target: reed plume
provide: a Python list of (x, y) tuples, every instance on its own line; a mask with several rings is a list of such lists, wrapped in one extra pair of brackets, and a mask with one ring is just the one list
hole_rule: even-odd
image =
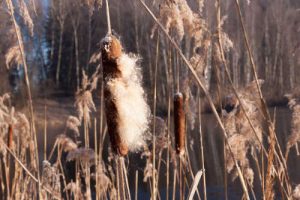
[(9, 68), (14, 64), (16, 64), (18, 66), (22, 64), (22, 61), (21, 52), (18, 45), (17, 44), (13, 46), (8, 49), (5, 55), (5, 57), (6, 67)]
[(81, 122), (77, 117), (73, 116), (69, 116), (66, 123), (66, 127), (71, 130), (74, 131), (76, 137), (79, 137), (80, 136), (79, 129), (80, 125), (81, 127)]
[(298, 185), (294, 188), (293, 193), (292, 195), (295, 200), (300, 200), (300, 184)]
[(79, 121), (81, 122), (82, 120), (83, 119), (85, 123), (89, 124), (90, 122), (90, 115), (91, 111), (95, 111), (96, 110), (92, 95), (92, 91), (96, 88), (97, 84), (98, 78), (93, 78), (90, 80), (83, 70), (82, 74), (83, 74), (82, 82), (82, 86), (76, 93), (76, 99), (75, 103), (76, 109), (77, 107)]
[(119, 39), (112, 35), (107, 35), (102, 41), (101, 53), (102, 53), (104, 87), (105, 111), (107, 120), (108, 130), (110, 136), (110, 140), (114, 151), (122, 156), (126, 155), (129, 151), (137, 151), (143, 146), (146, 138), (146, 133), (148, 129), (148, 123), (150, 116), (150, 110), (146, 102), (144, 91), (141, 85), (141, 76), (139, 67), (137, 65), (138, 58), (133, 55), (124, 53)]
[[(55, 165), (51, 166), (51, 163), (45, 160), (44, 159), (42, 166), (42, 172), (41, 183), (42, 185), (53, 193), (53, 195), (61, 198), (61, 192), (60, 175), (59, 170), (57, 165)], [(51, 195), (47, 195), (46, 191), (43, 191), (44, 195), (44, 198), (47, 199), (47, 197), (51, 199)]]
[(33, 21), (31, 17), (26, 4), (24, 0), (19, 0), (19, 13), (28, 29), (31, 36), (33, 36), (34, 32), (33, 29), (34, 31), (34, 26)]
[(298, 156), (300, 154), (298, 148), (298, 143), (300, 140), (300, 131), (299, 133), (300, 127), (300, 98), (298, 93), (297, 92), (300, 89), (295, 89), (296, 93), (295, 91), (293, 94), (289, 94), (285, 95), (288, 99), (289, 101), (288, 103), (289, 107), (292, 111), (291, 131), (291, 135), (288, 137), (286, 154), (285, 156), (287, 160), (288, 156), (291, 147), (292, 148), (294, 145), (296, 148)]
[[(252, 123), (257, 134), (257, 138), (254, 134), (251, 127), (246, 118), (245, 114), (242, 110), (241, 106), (237, 98), (232, 93), (226, 96), (223, 102), (223, 107), (222, 114), (224, 118), (224, 124), (229, 136), (228, 143), (231, 147), (234, 155), (236, 159), (240, 164), (242, 168), (245, 178), (247, 178), (249, 183), (252, 184), (254, 177), (254, 172), (250, 166), (247, 153), (250, 152), (253, 154), (256, 150), (260, 150), (260, 145), (262, 141), (262, 114), (260, 110), (260, 103), (258, 93), (255, 82), (250, 82), (246, 87), (242, 88), (237, 91), (239, 96), (241, 100), (241, 103), (250, 119)], [(234, 180), (238, 175), (235, 170), (235, 166), (234, 162), (230, 156), (226, 156), (226, 165), (228, 173), (232, 173)], [(226, 149), (226, 152), (229, 153), (229, 149)], [(264, 82), (260, 80), (260, 85)]]

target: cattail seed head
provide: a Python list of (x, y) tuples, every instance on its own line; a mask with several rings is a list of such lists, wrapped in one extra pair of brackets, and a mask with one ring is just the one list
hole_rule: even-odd
[(179, 92), (174, 95), (174, 122), (175, 136), (175, 140), (176, 150), (177, 154), (182, 155), (180, 156), (184, 155), (185, 151), (185, 127), (185, 114), (184, 110), (183, 97), (182, 93)]
[(11, 148), (12, 147), (13, 139), (13, 125), (11, 124), (10, 123), (8, 129), (7, 144), (8, 148)]
[(122, 47), (120, 41), (114, 36), (110, 35), (105, 37), (102, 41), (101, 50), (102, 54), (103, 72), (103, 77), (105, 81), (104, 95), (105, 101), (105, 109), (108, 127), (108, 131), (110, 136), (110, 140), (112, 145), (113, 150), (120, 155), (125, 156), (128, 152), (128, 148), (126, 144), (122, 142), (118, 128), (119, 124), (118, 118), (119, 118), (117, 106), (115, 101), (114, 96), (111, 91), (107, 84), (108, 84), (110, 79), (116, 78), (121, 76), (121, 72), (118, 68), (118, 60), (122, 53)]
[(116, 38), (116, 37), (112, 35), (109, 35), (102, 39), (101, 44), (102, 61), (105, 62), (116, 62), (117, 59), (121, 56), (122, 52), (122, 46), (120, 40)]
[(135, 151), (139, 149), (144, 145), (145, 135), (148, 129), (148, 123), (150, 116), (150, 110), (145, 100), (144, 90), (141, 86), (141, 75), (139, 71), (139, 68), (136, 63), (138, 59), (134, 56), (125, 54), (120, 42), (114, 35), (107, 35), (102, 41), (101, 49), (103, 69), (104, 88), (105, 110), (109, 134), (113, 150), (118, 154), (122, 156), (127, 155), (128, 151)]

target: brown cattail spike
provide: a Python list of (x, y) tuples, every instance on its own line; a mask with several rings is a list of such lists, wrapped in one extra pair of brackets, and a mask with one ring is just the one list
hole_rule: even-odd
[(182, 155), (184, 155), (185, 151), (185, 115), (183, 102), (183, 97), (182, 93), (179, 92), (174, 95), (174, 122), (175, 136), (176, 150), (177, 154)]
[(10, 123), (8, 129), (8, 133), (7, 140), (8, 138), (7, 143), (8, 148), (11, 148), (12, 147), (13, 137), (13, 125), (11, 124)]
[(122, 47), (120, 41), (116, 37), (112, 35), (107, 35), (102, 41), (102, 45), (101, 50), (102, 54), (103, 74), (104, 83), (105, 85), (104, 90), (105, 106), (105, 110), (108, 128), (109, 136), (110, 134), (110, 139), (114, 152), (122, 156), (127, 155), (128, 151), (128, 147), (124, 141), (122, 141), (119, 131), (119, 115), (116, 103), (114, 98), (112, 92), (107, 85), (109, 80), (120, 77), (121, 76), (121, 72), (118, 67), (118, 60), (122, 53)]

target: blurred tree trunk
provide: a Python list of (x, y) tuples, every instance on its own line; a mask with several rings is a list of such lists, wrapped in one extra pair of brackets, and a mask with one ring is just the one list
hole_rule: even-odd
[(93, 12), (93, 9), (90, 5), (88, 9), (89, 10), (88, 13), (88, 42), (87, 46), (88, 44), (87, 51), (87, 59), (85, 68), (87, 69), (89, 65), (90, 56), (91, 46), (91, 24)]
[(58, 58), (56, 70), (56, 84), (59, 85), (59, 79), (61, 64), (62, 47), (63, 41), (64, 24), (64, 23), (63, 21), (61, 24), (60, 22), (60, 30), (59, 41), (59, 45)]
[(59, 85), (59, 79), (61, 67), (62, 50), (63, 44), (63, 36), (65, 25), (65, 19), (67, 15), (67, 10), (65, 9), (65, 5), (66, 1), (59, 0), (59, 11), (57, 17), (59, 24), (60, 30), (59, 39), (59, 43), (58, 58), (56, 70), (56, 84)]
[(79, 75), (80, 77), (79, 72), (80, 72), (79, 59), (78, 44), (78, 40), (77, 27), (74, 27), (73, 32), (74, 30), (74, 34), (75, 50), (75, 55), (76, 71), (76, 76), (77, 80), (76, 78), (77, 82), (76, 80), (77, 91), (79, 89), (80, 85), (80, 79)]

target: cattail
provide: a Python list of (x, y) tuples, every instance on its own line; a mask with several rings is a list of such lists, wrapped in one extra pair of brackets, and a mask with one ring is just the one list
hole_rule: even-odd
[(177, 154), (182, 155), (184, 154), (185, 150), (185, 117), (183, 101), (183, 97), (182, 93), (179, 92), (174, 95), (174, 120), (175, 136), (176, 150)]
[(10, 123), (8, 129), (8, 133), (7, 140), (8, 138), (7, 143), (8, 148), (11, 148), (12, 147), (13, 137), (13, 125), (11, 124)]
[(109, 135), (113, 150), (120, 155), (125, 156), (129, 151), (135, 151), (139, 149), (143, 146), (145, 138), (145, 134), (148, 129), (148, 123), (150, 115), (150, 110), (145, 100), (143, 88), (141, 86), (140, 73), (136, 63), (138, 59), (132, 55), (128, 55), (123, 52), (121, 43), (114, 35), (107, 35), (102, 41), (101, 53), (102, 53), (104, 87), (105, 109)]

